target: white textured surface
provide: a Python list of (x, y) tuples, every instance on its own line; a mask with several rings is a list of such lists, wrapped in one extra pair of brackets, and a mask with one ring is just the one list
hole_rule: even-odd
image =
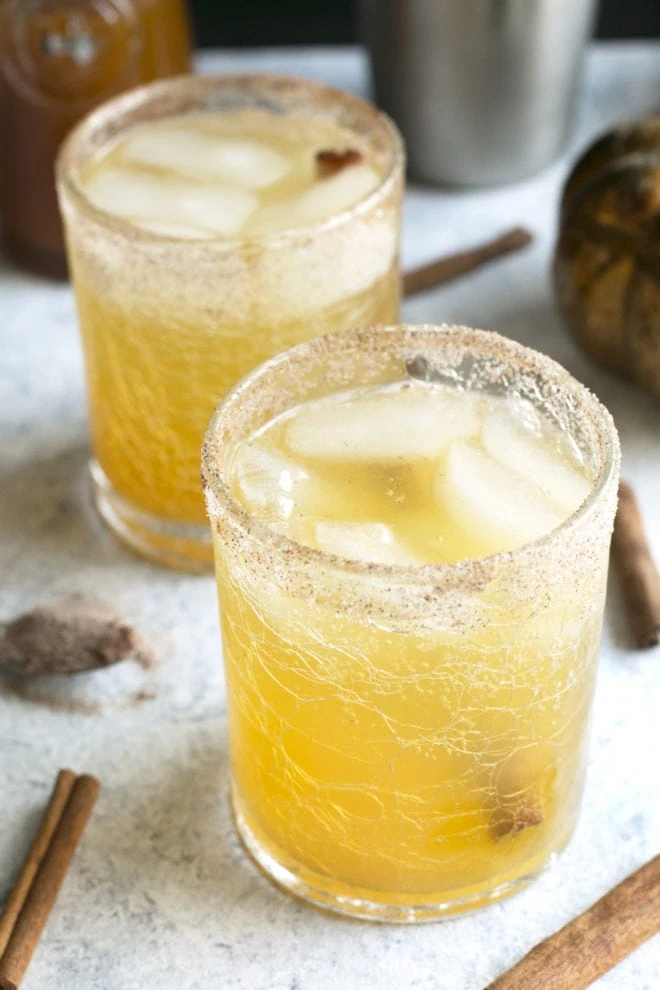
[[(9, 615), (40, 600), (90, 588), (115, 604), (148, 634), (162, 661), (153, 681), (156, 700), (121, 710), (122, 692), (135, 687), (128, 674), (106, 673), (86, 686), (87, 694), (113, 689), (103, 716), (59, 714), (0, 694), (0, 897), (8, 888), (57, 768), (66, 765), (98, 773), (104, 786), (96, 811), (28, 974), (24, 989), (153, 990), (337, 990), (480, 990), (542, 938), (564, 923), (656, 852), (660, 844), (660, 797), (658, 785), (660, 654), (628, 652), (615, 581), (608, 601), (586, 802), (578, 832), (560, 862), (531, 889), (483, 912), (436, 926), (390, 928), (332, 919), (305, 907), (272, 888), (245, 858), (234, 836), (227, 809), (226, 724), (213, 580), (181, 577), (140, 562), (114, 543), (90, 510), (85, 482), (86, 434), (81, 358), (70, 289), (25, 276), (5, 265), (0, 270), (0, 567), (3, 578), (2, 613)], [(557, 196), (568, 158), (533, 179), (506, 189), (459, 193), (414, 189), (408, 194), (403, 257), (407, 266), (478, 241), (522, 221), (538, 235), (532, 250), (405, 304), (409, 321), (457, 321), (500, 331), (552, 354), (599, 394), (614, 414), (623, 442), (625, 474), (638, 489), (655, 552), (660, 555), (660, 405), (591, 364), (573, 345), (554, 311), (548, 278)], [(619, 118), (647, 111), (660, 103), (660, 46), (627, 44), (597, 48), (590, 56), (587, 89), (569, 159), (592, 135)], [(270, 69), (314, 76), (362, 92), (365, 65), (356, 51), (322, 51), (207, 54), (202, 67), (220, 70)], [(658, 990), (660, 945), (656, 937), (598, 983), (599, 990)]]

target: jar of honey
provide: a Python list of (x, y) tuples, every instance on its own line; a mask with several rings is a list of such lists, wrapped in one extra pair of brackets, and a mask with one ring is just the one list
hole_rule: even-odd
[(191, 44), (184, 0), (0, 0), (0, 213), (5, 251), (19, 264), (54, 277), (66, 277), (66, 258), (54, 184), (54, 164), (59, 145), (73, 125), (93, 107), (120, 91), (150, 80), (189, 71)]

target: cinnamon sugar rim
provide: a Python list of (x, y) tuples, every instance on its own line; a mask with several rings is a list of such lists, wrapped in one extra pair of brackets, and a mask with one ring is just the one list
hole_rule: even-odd
[[(103, 227), (123, 236), (146, 243), (197, 244), (220, 246), (230, 252), (245, 243), (265, 244), (270, 248), (302, 241), (339, 227), (368, 212), (391, 192), (404, 170), (405, 154), (402, 138), (394, 122), (367, 100), (334, 87), (293, 76), (265, 73), (201, 76), (183, 75), (142, 85), (105, 102), (85, 116), (67, 136), (58, 154), (55, 167), (57, 182), (77, 206)], [(309, 103), (276, 112), (336, 114), (342, 110), (353, 112), (365, 127), (363, 140), (378, 143), (378, 154), (387, 156), (387, 167), (376, 188), (352, 206), (316, 223), (245, 237), (206, 237), (191, 241), (152, 232), (96, 207), (86, 194), (80, 167), (109, 142), (149, 120), (139, 117), (140, 111), (152, 108), (154, 122), (213, 108), (212, 96), (223, 92), (262, 96), (264, 110), (273, 112), (278, 98), (307, 97)], [(86, 154), (93, 141), (95, 145), (94, 153)], [(339, 125), (350, 129), (355, 128), (338, 120)], [(217, 112), (231, 112), (230, 108), (218, 108)], [(121, 126), (124, 120), (132, 122), (125, 127)]]
[[(611, 414), (593, 394), (550, 357), (494, 332), (447, 324), (401, 325), (395, 326), (378, 325), (364, 329), (332, 334), (299, 344), (263, 363), (245, 376), (227, 393), (214, 412), (205, 436), (202, 453), (202, 476), (211, 526), (221, 512), (229, 517), (232, 525), (241, 535), (256, 541), (261, 549), (275, 555), (286, 555), (288, 563), (364, 577), (392, 585), (432, 585), (443, 590), (464, 587), (475, 582), (484, 584), (514, 562), (519, 569), (538, 560), (538, 554), (558, 552), (616, 484), (620, 458), (618, 435)], [(304, 545), (273, 529), (246, 510), (233, 494), (225, 479), (223, 468), (223, 427), (229, 424), (234, 413), (255, 390), (266, 389), (268, 378), (287, 365), (292, 380), (300, 379), (311, 360), (326, 356), (329, 364), (340, 355), (386, 352), (392, 354), (403, 345), (410, 346), (412, 356), (415, 347), (437, 349), (440, 334), (443, 350), (448, 351), (452, 346), (535, 375), (548, 386), (551, 394), (570, 397), (573, 401), (572, 413), (579, 418), (597, 449), (598, 469), (588, 496), (579, 508), (560, 525), (547, 534), (519, 548), (476, 559), (466, 559), (451, 563), (416, 565), (386, 564), (349, 559)], [(392, 340), (391, 348), (383, 347), (383, 336)]]

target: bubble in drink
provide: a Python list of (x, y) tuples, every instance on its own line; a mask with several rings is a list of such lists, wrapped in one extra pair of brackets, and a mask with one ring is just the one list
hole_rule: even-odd
[(283, 179), (292, 168), (292, 164), (282, 153), (262, 142), (221, 137), (203, 130), (196, 130), (188, 123), (186, 127), (170, 125), (141, 128), (124, 141), (121, 153), (124, 160), (154, 169), (174, 173), (183, 177), (210, 182), (219, 182), (249, 189), (263, 189)]
[(399, 389), (370, 390), (362, 398), (341, 402), (334, 399), (307, 403), (291, 421), (286, 432), (286, 441), (291, 450), (300, 457), (322, 460), (382, 461), (438, 457), (455, 438), (473, 435), (478, 429), (478, 402), (473, 396), (463, 397), (448, 390), (424, 385), (411, 384)]

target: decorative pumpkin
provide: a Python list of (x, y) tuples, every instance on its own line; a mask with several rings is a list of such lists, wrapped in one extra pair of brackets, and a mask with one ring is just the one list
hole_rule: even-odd
[(555, 285), (560, 308), (575, 337), (598, 362), (633, 378), (660, 399), (660, 117), (653, 117), (617, 129), (600, 138), (577, 162), (565, 185), (560, 210), (560, 229), (554, 264)]

